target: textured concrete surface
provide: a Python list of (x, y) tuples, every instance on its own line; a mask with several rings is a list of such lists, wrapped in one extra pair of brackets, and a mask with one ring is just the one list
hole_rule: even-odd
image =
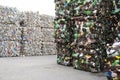
[(0, 80), (106, 80), (106, 78), (105, 78), (103, 73), (91, 73), (78, 70), (76, 70), (71, 67), (67, 67), (59, 65), (56, 64), (56, 56), (51, 55), (49, 56), (40, 56), (34, 57), (36, 56), (30, 57), (12, 57), (4, 58), (0, 58)]

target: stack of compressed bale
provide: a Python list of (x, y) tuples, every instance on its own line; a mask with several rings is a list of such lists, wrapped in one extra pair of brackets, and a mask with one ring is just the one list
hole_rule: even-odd
[(24, 12), (20, 14), (21, 18), (20, 20), (22, 24), (21, 26), (23, 30), (22, 34), (23, 34), (22, 38), (23, 42), (23, 51), (24, 55), (41, 55), (52, 54), (56, 54), (56, 51), (54, 41), (54, 33), (53, 22), (53, 18), (52, 16), (44, 15), (39, 15), (39, 14), (37, 11), (36, 13), (30, 12)]
[[(113, 68), (111, 69), (115, 70), (116, 69), (112, 67), (114, 67), (115, 67), (114, 62), (116, 61), (120, 62), (118, 61), (119, 57), (118, 58), (119, 54), (119, 40), (120, 42), (119, 37), (119, 24), (120, 18), (119, 20), (120, 12), (120, 7), (119, 0), (104, 0), (106, 1), (101, 1), (100, 5), (99, 6), (100, 9), (99, 10), (98, 18), (97, 22), (98, 26), (97, 24), (98, 27), (97, 30), (99, 32), (95, 32), (98, 34), (98, 38), (99, 46), (98, 44), (99, 51), (98, 49), (99, 53), (99, 61), (101, 61), (101, 69), (105, 68), (107, 69), (111, 67)], [(118, 65), (120, 63), (116, 63), (117, 66)], [(113, 64), (114, 66), (111, 65)]]
[(21, 42), (22, 46), (23, 50), (22, 49), (23, 53), (22, 51), (23, 54), (21, 55), (29, 55), (29, 56), (33, 55), (31, 56), (36, 55), (42, 55), (41, 50), (41, 37), (42, 39), (41, 35), (42, 37), (41, 32), (41, 27), (39, 23), (39, 13), (28, 12), (24, 12), (20, 14), (21, 19), (20, 20), (20, 25), (22, 29), (22, 35), (23, 33), (22, 38), (22, 44)]
[(24, 43), (23, 41), (24, 49), (24, 53), (23, 51), (24, 55), (42, 55), (41, 50), (41, 33), (40, 35), (41, 31), (41, 28), (39, 27), (24, 27), (23, 30), (23, 39)]
[(41, 50), (42, 48), (42, 53), (45, 54), (50, 54), (48, 53), (55, 54), (56, 54), (56, 46), (54, 42), (54, 26), (53, 28), (54, 24), (53, 26), (53, 20), (54, 20), (52, 16), (43, 15), (43, 17), (42, 15), (40, 20), (42, 21), (40, 22), (44, 24), (41, 24), (41, 25), (42, 39), (41, 37), (42, 41), (42, 47)]
[(11, 8), (0, 6), (0, 45), (1, 43), (0, 48), (0, 56), (19, 56), (20, 50), (21, 44), (20, 46), (21, 34), (21, 28), (15, 24), (18, 22), (16, 21), (20, 18), (17, 16), (19, 12), (16, 8)]
[(97, 15), (99, 11), (98, 12), (98, 7), (100, 2), (95, 0), (91, 1), (92, 0), (83, 0), (80, 2), (79, 0), (75, 0), (73, 4), (74, 4), (74, 16), (72, 17), (72, 21), (73, 20), (75, 25), (74, 30), (74, 39), (73, 43), (75, 47), (74, 49), (73, 47), (73, 54), (72, 52), (73, 62), (73, 67), (79, 69), (87, 71), (91, 71), (93, 72), (98, 71), (96, 72), (100, 71), (99, 54), (99, 46), (98, 48), (99, 42), (98, 44), (99, 40), (98, 36), (100, 33), (100, 32), (98, 33), (99, 30), (95, 28), (98, 28), (97, 21), (98, 17)]
[[(103, 22), (105, 26), (104, 33), (104, 41), (106, 41), (106, 45), (107, 57), (105, 60), (106, 64), (105, 67), (106, 71), (111, 71), (113, 75), (111, 76), (115, 79), (116, 78), (119, 80), (120, 78), (119, 70), (120, 64), (120, 34), (119, 36), (120, 32), (120, 17), (119, 19), (120, 13), (120, 0), (109, 0), (107, 1), (103, 4), (106, 8), (107, 10), (108, 11), (104, 11), (105, 15), (106, 18), (103, 18), (104, 22)], [(104, 6), (103, 9), (105, 9)]]
[(1, 43), (0, 50), (0, 56), (11, 56), (30, 55), (28, 56), (33, 55), (33, 56), (36, 55), (53, 54), (57, 53), (56, 52), (54, 41), (54, 34), (53, 17), (51, 16), (43, 15), (39, 15), (39, 13), (37, 12), (20, 12), (15, 8), (11, 8), (0, 6), (0, 45)]
[[(74, 68), (80, 69), (93, 72), (98, 72), (103, 70), (105, 66), (105, 62), (109, 55), (106, 53), (106, 49), (108, 49), (108, 46), (106, 45), (113, 45), (113, 43), (117, 41), (119, 42), (119, 21), (120, 21), (118, 16), (119, 16), (120, 11), (119, 7), (120, 7), (119, 3), (120, 1), (114, 0), (113, 1), (109, 0), (101, 1), (103, 0), (55, 0), (56, 8), (55, 28), (55, 40), (57, 44), (57, 48), (58, 60), (57, 58), (58, 63), (66, 64), (64, 63), (67, 52), (70, 56), (70, 58)], [(67, 39), (68, 43), (66, 42), (66, 38), (62, 38), (65, 37), (66, 33), (68, 34), (72, 34), (69, 36), (72, 37)], [(66, 24), (68, 29), (67, 30), (64, 28), (67, 28), (62, 25)], [(64, 20), (61, 25), (60, 20)], [(69, 47), (69, 51), (68, 49), (67, 47)], [(62, 55), (62, 57), (59, 56)], [(67, 58), (66, 61), (68, 58), (67, 56)], [(69, 59), (68, 62), (69, 64)]]
[(72, 27), (75, 26), (71, 23), (75, 23), (69, 19), (73, 16), (72, 11), (73, 13), (72, 8), (73, 5), (70, 2), (69, 0), (65, 1), (67, 0), (55, 0), (55, 4), (56, 8), (55, 7), (56, 12), (56, 16), (54, 21), (55, 27), (54, 25), (55, 31), (55, 39), (57, 51), (57, 63), (64, 65), (71, 65), (72, 61), (71, 63), (72, 57), (71, 59), (72, 52), (70, 51), (72, 51), (71, 47), (71, 43), (73, 39), (73, 34), (72, 36), (73, 32)]

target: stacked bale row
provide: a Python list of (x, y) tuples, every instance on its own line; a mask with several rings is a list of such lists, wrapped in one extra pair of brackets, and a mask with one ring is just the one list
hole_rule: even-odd
[(5, 7), (4, 9), (1, 5), (0, 8), (0, 45), (1, 43), (0, 48), (0, 56), (19, 56), (21, 44), (20, 45), (21, 35), (21, 28), (16, 25), (16, 23), (19, 18), (17, 15), (18, 15), (19, 11), (15, 8), (11, 8)]
[(105, 11), (106, 18), (102, 18), (104, 19), (104, 24), (105, 28), (104, 37), (105, 35), (104, 40), (105, 40), (107, 44), (106, 45), (107, 57), (105, 61), (106, 63), (105, 67), (106, 71), (106, 73), (109, 71), (113, 72), (111, 73), (115, 75), (111, 76), (113, 77), (113, 79), (119, 80), (120, 78), (120, 34), (119, 36), (120, 32), (120, 16), (119, 18), (120, 14), (120, 0), (110, 0), (105, 2), (104, 1), (104, 5), (107, 9), (107, 11)]
[[(111, 45), (114, 43), (115, 39), (118, 39), (119, 42), (118, 36), (119, 30), (119, 21), (120, 21), (118, 16), (119, 16), (120, 11), (118, 7), (119, 7), (118, 1), (117, 0), (113, 0), (113, 2), (110, 0), (67, 0), (55, 0), (56, 5), (56, 9), (55, 28), (57, 33), (56, 34), (56, 41), (58, 49), (57, 48), (58, 53), (58, 58), (57, 62), (65, 65), (72, 64), (74, 68), (80, 69), (93, 72), (98, 72), (104, 70), (105, 64), (106, 59), (108, 58), (108, 54), (106, 53), (106, 49), (108, 49), (108, 44)], [(62, 25), (68, 25), (64, 28), (64, 26), (61, 26), (60, 20), (64, 20), (64, 24), (62, 22)], [(68, 34), (67, 37), (64, 37), (67, 33)], [(70, 38), (66, 38), (68, 37), (69, 34), (70, 36)], [(61, 45), (62, 42), (66, 42), (62, 44)], [(64, 38), (61, 38), (62, 35)], [(59, 55), (60, 53), (62, 56)], [(68, 29), (65, 28), (67, 27)], [(68, 42), (65, 41), (67, 40)]]
[(57, 57), (57, 62), (60, 64), (67, 65), (71, 65), (71, 61), (72, 57), (71, 58), (72, 52), (71, 53), (72, 49), (71, 44), (73, 40), (73, 34), (72, 36), (73, 32), (73, 27), (74, 29), (73, 25), (74, 27), (73, 23), (74, 23), (71, 19), (72, 15), (73, 17), (72, 11), (73, 13), (72, 7), (73, 5), (71, 4), (72, 2), (70, 4), (68, 0), (67, 2), (63, 0), (59, 1), (61, 0), (57, 1), (57, 0), (55, 1), (56, 5), (56, 15), (54, 23), (55, 24), (54, 28), (55, 26), (55, 40), (56, 38), (55, 42), (58, 44), (56, 44), (58, 56)]
[[(42, 39), (41, 37), (42, 41), (42, 46), (41, 50), (42, 48), (42, 53), (47, 54), (51, 53), (52, 54), (56, 54), (56, 46), (54, 42), (54, 28), (53, 24), (54, 26), (53, 21), (54, 20), (53, 17), (49, 17), (49, 19), (47, 15), (41, 16), (42, 20), (43, 19), (41, 23), (44, 23), (42, 24), (41, 25)], [(48, 24), (46, 24), (47, 21)], [(52, 24), (51, 22), (52, 20)]]
[(20, 25), (22, 28), (22, 44), (21, 42), (22, 46), (23, 51), (22, 49), (21, 51), (23, 52), (20, 52), (24, 54), (22, 55), (42, 55), (41, 50), (41, 42), (42, 36), (41, 27), (39, 23), (39, 13), (28, 12), (24, 12), (19, 15), (21, 19), (20, 20)]
[(56, 53), (55, 48), (55, 44), (53, 43), (54, 39), (54, 34), (53, 21), (53, 17), (45, 15), (39, 15), (39, 14), (37, 11), (36, 13), (30, 12), (20, 12), (15, 8), (11, 8), (0, 6), (0, 40), (1, 44), (0, 49), (1, 54), (0, 56), (11, 56), (28, 55), (39, 55), (50, 54), (54, 54)]
[(73, 48), (73, 52), (72, 54), (73, 60), (73, 64), (74, 68), (76, 68), (88, 71), (100, 71), (100, 64), (99, 62), (100, 60), (99, 53), (100, 55), (99, 50), (101, 48), (97, 45), (100, 45), (99, 41), (99, 37), (98, 37), (100, 32), (97, 32), (100, 30), (96, 29), (99, 27), (97, 22), (98, 17), (97, 16), (99, 11), (97, 10), (99, 6), (97, 5), (99, 5), (99, 1), (89, 1), (91, 0), (87, 1), (87, 0), (80, 3), (78, 3), (78, 1), (73, 2), (76, 3), (74, 9), (74, 15), (73, 19), (75, 23), (74, 22), (75, 26), (74, 39), (73, 46), (75, 46), (75, 48)]

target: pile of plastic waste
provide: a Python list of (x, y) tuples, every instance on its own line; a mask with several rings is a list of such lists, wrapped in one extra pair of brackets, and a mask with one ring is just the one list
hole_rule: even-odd
[[(56, 16), (54, 21), (55, 27), (54, 25), (55, 31), (55, 39), (57, 46), (57, 61), (59, 64), (66, 65), (72, 65), (74, 68), (92, 72), (98, 72), (106, 70), (105, 67), (107, 62), (108, 63), (110, 61), (109, 56), (111, 56), (107, 53), (108, 47), (108, 45), (112, 46), (115, 42), (119, 42), (120, 40), (120, 17), (119, 19), (120, 13), (120, 0), (55, 0), (56, 9), (55, 7), (56, 12)], [(111, 53), (115, 55), (116, 56), (118, 56), (119, 55), (113, 52)]]
[(54, 40), (54, 26), (53, 22), (54, 18), (52, 16), (44, 15), (40, 15), (39, 12), (21, 12), (15, 8), (10, 7), (6, 7), (0, 6), (0, 45), (0, 55), (1, 57), (6, 56), (17, 56), (26, 55), (24, 56), (30, 55), (28, 56), (35, 55), (41, 55), (52, 54), (56, 54), (56, 52)]

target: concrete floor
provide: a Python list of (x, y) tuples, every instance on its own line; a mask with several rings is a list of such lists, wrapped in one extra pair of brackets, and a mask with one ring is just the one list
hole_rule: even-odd
[(86, 72), (78, 70), (76, 70), (71, 67), (67, 67), (59, 65), (56, 62), (56, 58), (55, 54), (54, 56), (49, 55), (51, 56), (40, 56), (34, 57), (36, 56), (30, 57), (12, 57), (4, 58), (0, 58), (0, 80), (106, 80), (106, 78), (105, 78), (103, 73), (94, 73)]

